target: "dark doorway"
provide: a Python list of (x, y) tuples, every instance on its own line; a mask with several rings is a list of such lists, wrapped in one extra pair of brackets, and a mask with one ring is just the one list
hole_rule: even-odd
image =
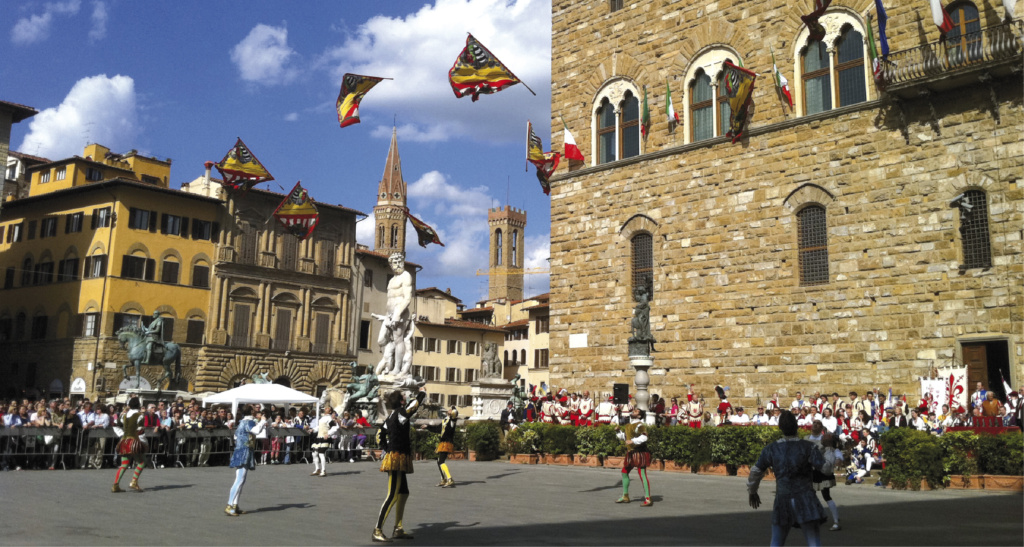
[(1010, 382), (1008, 342), (1003, 340), (995, 341), (964, 343), (962, 347), (963, 362), (967, 369), (969, 391), (973, 392), (977, 382), (981, 382), (985, 389), (995, 392), (997, 398), (1006, 402), (1006, 392), (1003, 385), (1003, 380)]
[(286, 387), (291, 387), (291, 383), (289, 378), (286, 376), (280, 376), (273, 381), (274, 384), (277, 384), (282, 385)]

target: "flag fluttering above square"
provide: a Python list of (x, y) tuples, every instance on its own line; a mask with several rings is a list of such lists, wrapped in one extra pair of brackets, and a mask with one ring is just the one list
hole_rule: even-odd
[(318, 224), (319, 216), (317, 208), (305, 189), (301, 185), (300, 180), (272, 214), (284, 228), (301, 240), (306, 239), (314, 230)]
[(573, 160), (581, 162), (585, 162), (585, 158), (580, 150), (573, 136), (564, 121), (562, 119), (564, 131), (563, 133), (564, 155), (568, 160)]
[(833, 0), (815, 0), (815, 9), (807, 15), (801, 16), (801, 20), (805, 23), (809, 31), (809, 37), (811, 41), (820, 41), (825, 37), (826, 31), (819, 21), (820, 18), (825, 12)]
[(366, 76), (351, 73), (347, 73), (343, 76), (341, 86), (336, 105), (340, 127), (346, 127), (360, 122), (359, 113), (360, 102), (366, 93), (385, 78)]
[(541, 139), (536, 135), (532, 128), (532, 123), (528, 121), (527, 144), (527, 161), (535, 165), (536, 169), (536, 175), (541, 185), (542, 189), (546, 195), (550, 195), (550, 187), (549, 180), (551, 176), (557, 168), (561, 158), (560, 154), (556, 152), (543, 152), (543, 147)]
[(727, 59), (723, 64), (724, 73), (723, 79), (731, 111), (730, 128), (726, 135), (731, 138), (733, 144), (741, 138), (747, 119), (749, 106), (757, 73), (735, 65)]
[(773, 50), (772, 48), (771, 53), (773, 64), (772, 70), (774, 77), (776, 87), (778, 91), (786, 100), (791, 109), (794, 107), (791, 93), (788, 85), (788, 81), (778, 68)]
[(426, 248), (428, 244), (432, 243), (444, 246), (435, 230), (431, 227), (411, 214), (407, 208), (406, 210), (406, 215), (413, 226), (417, 234), (418, 243), (421, 247)]
[(239, 137), (236, 143), (219, 163), (215, 164), (222, 177), (224, 186), (232, 190), (245, 192), (257, 184), (275, 179)]
[(472, 101), (477, 101), (480, 94), (491, 94), (496, 93), (520, 82), (518, 78), (499, 60), (485, 47), (470, 34), (467, 38), (465, 47), (459, 55), (449, 72), (449, 81), (457, 98), (472, 96)]

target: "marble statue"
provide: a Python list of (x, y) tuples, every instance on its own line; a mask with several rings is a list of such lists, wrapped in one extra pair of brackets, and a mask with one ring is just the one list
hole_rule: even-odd
[(483, 351), (481, 362), (481, 377), (486, 378), (503, 378), (503, 366), (498, 354), (498, 345), (493, 342), (484, 342)]
[(634, 309), (634, 315), (631, 321), (632, 336), (628, 339), (629, 345), (629, 355), (634, 356), (649, 355), (654, 349), (655, 340), (650, 329), (650, 312), (649, 295), (646, 285), (640, 285), (634, 291), (634, 297), (637, 303)]
[(411, 274), (405, 270), (404, 253), (393, 253), (388, 260), (394, 274), (388, 284), (387, 295), (387, 315), (372, 315), (383, 323), (378, 340), (383, 356), (375, 369), (376, 375), (410, 376), (413, 353), (412, 339), (414, 330), (411, 308), (413, 294), (413, 284)]

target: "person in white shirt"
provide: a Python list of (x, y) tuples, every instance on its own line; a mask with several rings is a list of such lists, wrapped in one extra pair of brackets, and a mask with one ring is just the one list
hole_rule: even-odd
[(615, 406), (613, 402), (613, 397), (609, 396), (606, 400), (601, 402), (597, 407), (596, 411), (598, 424), (604, 424), (606, 425), (611, 424), (615, 411)]
[(911, 414), (909, 422), (911, 427), (920, 431), (927, 431), (928, 429), (927, 425), (924, 419), (920, 417), (918, 410), (914, 409), (911, 410)]
[(790, 405), (791, 409), (799, 409), (806, 405), (807, 402), (803, 399), (802, 392), (797, 391), (796, 395), (796, 399)]
[(823, 416), (818, 420), (820, 420), (825, 431), (829, 432), (830, 434), (834, 434), (838, 425), (838, 421), (833, 415), (832, 408), (826, 408)]
[(749, 425), (751, 421), (750, 417), (744, 411), (743, 407), (737, 407), (736, 411), (736, 415), (732, 417), (730, 421), (734, 425)]
[[(106, 443), (107, 438), (103, 437), (90, 440), (90, 454), (89, 465), (97, 469), (102, 469)], [(111, 424), (109, 414), (105, 413), (102, 405), (98, 405), (90, 430), (101, 430), (109, 428)]]
[(772, 426), (779, 426), (779, 418), (781, 414), (781, 409), (776, 407), (772, 415), (768, 419), (767, 425)]
[(769, 424), (770, 418), (765, 412), (765, 407), (759, 407), (757, 414), (753, 417), (753, 421), (756, 425), (760, 425), (764, 426)]

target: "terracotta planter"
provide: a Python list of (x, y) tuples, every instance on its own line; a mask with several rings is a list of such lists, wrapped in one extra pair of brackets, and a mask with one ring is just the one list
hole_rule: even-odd
[(659, 460), (652, 460), (650, 466), (647, 468), (650, 470), (660, 471), (664, 471), (667, 463), (663, 460), (657, 459)]
[(985, 490), (1004, 491), (1011, 491), (1020, 492), (1024, 491), (1024, 477), (1020, 476), (984, 475), (982, 484)]
[(983, 482), (980, 475), (973, 475), (966, 477), (962, 475), (950, 475), (950, 479), (946, 487), (952, 489), (981, 489)]
[(510, 463), (517, 464), (537, 464), (539, 461), (539, 456), (535, 454), (512, 454), (510, 458)]
[(699, 471), (699, 474), (724, 476), (727, 475), (727, 467), (723, 464), (707, 464), (709, 465), (702, 466)]
[(448, 454), (448, 459), (455, 460), (464, 460), (468, 459), (468, 454), (464, 451), (457, 451)]
[(606, 456), (603, 463), (603, 467), (607, 468), (618, 469), (622, 469), (625, 457), (623, 456)]
[(376, 450), (372, 450), (373, 455), (376, 460), (380, 460), (382, 458), (383, 450), (375, 449)]
[(663, 470), (670, 472), (687, 473), (691, 472), (690, 466), (674, 461), (663, 461), (664, 466)]
[(478, 461), (476, 457), (476, 451), (468, 450), (467, 452), (467, 456), (469, 461)]
[(736, 467), (736, 476), (743, 477), (749, 477), (750, 471), (750, 466), (746, 465), (741, 465)]
[(600, 467), (601, 465), (600, 458), (595, 455), (590, 455), (576, 454), (573, 459), (573, 463), (575, 466), (590, 467)]
[(543, 463), (551, 465), (573, 465), (573, 455), (567, 455), (563, 454), (555, 455), (548, 454), (543, 456)]

